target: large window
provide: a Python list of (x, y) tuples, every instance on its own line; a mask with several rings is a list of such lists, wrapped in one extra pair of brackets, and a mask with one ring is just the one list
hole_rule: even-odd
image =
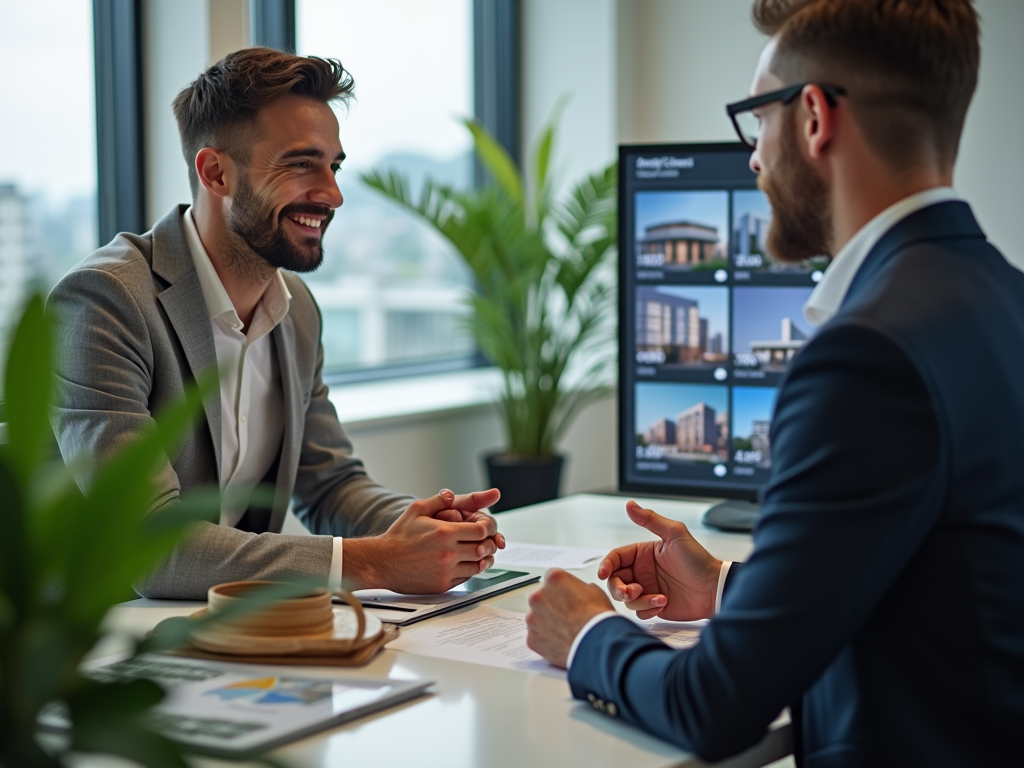
[(91, 0), (48, 0), (44, 2), (0, 0), (0, 104), (6, 105), (0, 124), (0, 347), (8, 337), (10, 326), (34, 282), (47, 288), (97, 246), (95, 100), (93, 40), (93, 10)]
[(325, 236), (325, 262), (319, 271), (306, 277), (324, 313), (325, 366), (342, 372), (432, 362), (442, 365), (471, 357), (475, 347), (463, 327), (465, 291), (471, 286), (470, 275), (450, 246), (424, 224), (405, 213), (362, 184), (358, 173), (380, 166), (405, 172), (417, 194), (425, 177), (467, 187), (473, 180), (472, 148), (467, 131), (457, 118), (473, 115), (473, 37), (472, 0), (296, 0), (296, 45), (298, 53), (338, 58), (356, 79), (356, 101), (337, 110), (346, 160), (339, 178), (345, 202)]

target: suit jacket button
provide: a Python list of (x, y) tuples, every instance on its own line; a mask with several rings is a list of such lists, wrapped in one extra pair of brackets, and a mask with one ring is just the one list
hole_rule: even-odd
[(606, 708), (607, 714), (615, 718), (618, 714), (616, 705), (613, 703), (609, 703)]
[(595, 694), (591, 692), (587, 694), (587, 698), (589, 702), (593, 705), (597, 700)]

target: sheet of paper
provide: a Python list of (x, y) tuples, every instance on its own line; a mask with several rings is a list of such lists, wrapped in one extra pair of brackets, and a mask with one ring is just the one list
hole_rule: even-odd
[(563, 677), (565, 672), (549, 664), (526, 645), (527, 628), (524, 614), (505, 610), (486, 605), (480, 605), (468, 611), (454, 615), (442, 616), (402, 631), (398, 639), (390, 643), (387, 648), (428, 656), (522, 671), (536, 672)]
[(659, 621), (655, 619), (647, 622), (639, 622), (651, 635), (657, 637), (673, 648), (680, 649), (693, 647), (699, 640), (701, 631), (707, 622), (675, 622)]
[(516, 566), (521, 567), (575, 569), (581, 568), (608, 553), (604, 550), (511, 542), (506, 542), (505, 549), (496, 551), (495, 565), (502, 567)]

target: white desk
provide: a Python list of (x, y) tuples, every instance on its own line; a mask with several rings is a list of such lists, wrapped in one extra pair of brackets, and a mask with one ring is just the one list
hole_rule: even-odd
[[(429, 678), (437, 681), (437, 693), (294, 743), (274, 753), (296, 768), (331, 766), (405, 766), (449, 768), (509, 768), (553, 766), (644, 768), (703, 765), (701, 761), (616, 719), (609, 718), (572, 699), (566, 681), (552, 677), (426, 657), (385, 649), (372, 663), (360, 669), (315, 669), (317, 675), (356, 675), (370, 677)], [(591, 495), (579, 495), (497, 515), (499, 528), (511, 541), (609, 549), (625, 543), (655, 538), (631, 523), (624, 512), (625, 498)], [(707, 504), (638, 499), (643, 505), (687, 524), (695, 537), (719, 559), (744, 560), (753, 546), (748, 535), (720, 533), (699, 524)], [(146, 631), (165, 617), (196, 611), (197, 603), (139, 600), (119, 606), (110, 617), (113, 625), (135, 631)], [(777, 728), (756, 748), (720, 765), (760, 766), (790, 754), (790, 726)], [(488, 604), (525, 613), (532, 586), (490, 600)], [(585, 579), (596, 580), (596, 563), (575, 573)]]

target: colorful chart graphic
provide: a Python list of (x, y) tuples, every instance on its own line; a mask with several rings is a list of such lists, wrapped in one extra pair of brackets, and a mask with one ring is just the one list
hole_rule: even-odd
[(325, 681), (320, 681), (297, 678), (273, 677), (265, 677), (246, 680), (210, 691), (205, 695), (216, 696), (223, 701), (243, 700), (249, 703), (265, 705), (298, 704), (309, 706), (328, 698), (332, 695), (332, 683)]

